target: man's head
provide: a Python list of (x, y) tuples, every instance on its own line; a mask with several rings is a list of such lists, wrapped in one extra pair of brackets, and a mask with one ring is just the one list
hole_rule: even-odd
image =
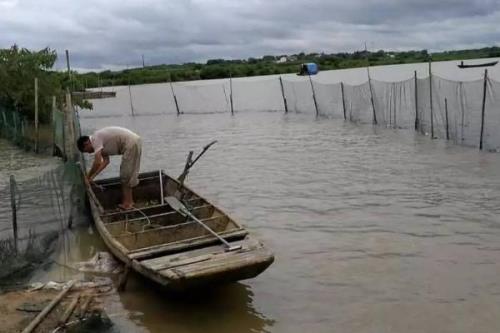
[(77, 146), (80, 152), (93, 153), (94, 151), (94, 149), (90, 140), (89, 136), (81, 136), (77, 141)]

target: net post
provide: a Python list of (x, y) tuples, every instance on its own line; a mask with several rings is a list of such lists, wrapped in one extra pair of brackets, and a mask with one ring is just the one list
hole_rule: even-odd
[(288, 113), (288, 108), (287, 101), (285, 95), (283, 83), (281, 75), (279, 78), (281, 89), (282, 96), (284, 104), (285, 112), (286, 113)]
[(72, 102), (71, 95), (68, 88), (66, 94), (66, 121), (69, 132), (67, 138), (65, 139), (69, 141), (64, 145), (68, 144), (69, 151), (68, 152), (69, 158), (71, 162), (76, 162), (75, 153), (76, 153), (75, 148), (76, 139), (75, 122), (74, 110)]
[(429, 78), (430, 98), (430, 113), (431, 133), (431, 139), (434, 139), (434, 126), (433, 105), (432, 86), (432, 73), (431, 62), (431, 58), (429, 58), (428, 66), (429, 70)]
[[(131, 115), (134, 117), (135, 117), (135, 114), (133, 105), (133, 101), (131, 89), (130, 80), (130, 71), (128, 74), (128, 83), (129, 99), (131, 111)], [(127, 66), (127, 72), (128, 70), (128, 64)], [(101, 86), (101, 90), (102, 92), (102, 88)], [(99, 78), (98, 79), (99, 81)]]
[(169, 83), (171, 90), (171, 91), (174, 101), (176, 108), (177, 115), (180, 115), (180, 110), (177, 98), (173, 87), (173, 83), (172, 82), (170, 72), (169, 74)]
[(34, 93), (35, 113), (35, 153), (38, 153), (39, 149), (39, 117), (38, 96), (38, 79), (39, 78), (35, 77), (34, 82)]
[(15, 252), (17, 255), (18, 251), (18, 238), (17, 217), (17, 209), (15, 196), (15, 192), (16, 184), (14, 175), (10, 175), (10, 193), (11, 199), (12, 221), (13, 235)]
[(315, 92), (314, 87), (310, 74), (308, 74), (310, 84), (312, 91), (312, 95), (315, 108), (316, 113), (316, 117), (319, 116), (319, 112), (317, 103), (316, 99), (316, 95)]
[(372, 108), (373, 118), (373, 124), (377, 125), (378, 123), (376, 115), (376, 111), (374, 103), (373, 95), (373, 91), (371, 82), (370, 67), (370, 62), (369, 60), (367, 47), (365, 41), (365, 49), (366, 61), (366, 65), (369, 89), (370, 93), (370, 99)]
[(229, 82), (230, 84), (230, 102), (231, 114), (234, 115), (233, 97), (233, 93), (232, 80), (232, 73), (230, 72)]
[(446, 139), (449, 140), (449, 124), (448, 109), (448, 105), (447, 98), (445, 98), (445, 113), (446, 129)]
[(418, 105), (418, 85), (417, 72), (415, 69), (414, 73), (414, 77), (415, 93), (415, 130), (418, 130), (419, 126), (419, 122)]
[(397, 110), (397, 101), (396, 90), (397, 90), (395, 81), (392, 83), (393, 93), (393, 128), (397, 128), (397, 118), (396, 114)]
[(486, 68), (484, 74), (483, 94), (482, 104), (481, 121), (480, 141), (479, 150), (483, 150), (484, 127), (485, 114), (486, 96), (487, 92), (488, 72)]
[(343, 82), (340, 82), (341, 88), (341, 94), (342, 100), (343, 112), (344, 120), (348, 119), (346, 117), (346, 112), (345, 99), (344, 90), (344, 86)]
[(52, 129), (53, 148), (52, 155), (55, 156), (56, 154), (56, 122), (55, 118), (56, 108), (56, 96), (52, 96), (52, 107), (51, 111)]

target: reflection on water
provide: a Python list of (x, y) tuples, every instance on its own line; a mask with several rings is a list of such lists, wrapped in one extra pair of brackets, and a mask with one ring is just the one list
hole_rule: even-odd
[(175, 332), (179, 333), (190, 332), (261, 332), (268, 332), (274, 322), (253, 308), (253, 292), (249, 286), (239, 283), (214, 289), (209, 288), (190, 294), (180, 294), (164, 293), (158, 290), (158, 286), (138, 276), (134, 276), (127, 286), (127, 292), (120, 294), (120, 299), (125, 309), (133, 313), (139, 312), (144, 314), (137, 318), (137, 322), (152, 332)]

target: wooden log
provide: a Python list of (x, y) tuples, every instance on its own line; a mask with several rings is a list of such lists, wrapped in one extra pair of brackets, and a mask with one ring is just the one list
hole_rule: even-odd
[(35, 78), (34, 85), (34, 89), (35, 93), (34, 93), (35, 113), (35, 153), (38, 153), (39, 149), (39, 116), (38, 97), (38, 78)]
[(72, 301), (66, 310), (61, 317), (59, 321), (59, 326), (64, 326), (74, 311), (78, 303), (80, 296), (80, 294), (78, 294)]
[(130, 266), (126, 264), (124, 272), (120, 276), (118, 283), (117, 290), (120, 291), (125, 291), (129, 273), (130, 269)]
[(50, 312), (61, 300), (71, 289), (75, 283), (74, 279), (73, 281), (71, 281), (66, 289), (64, 289), (45, 307), (34, 319), (22, 332), (23, 333), (29, 333), (33, 331), (42, 321)]
[(88, 308), (92, 301), (93, 297), (92, 295), (89, 295), (83, 303), (81, 307), (80, 311), (78, 315), (79, 318), (84, 318)]
[(16, 255), (18, 252), (18, 237), (17, 216), (17, 210), (15, 194), (16, 184), (14, 175), (10, 175), (10, 191), (11, 201), (12, 217), (12, 221), (13, 235), (15, 251)]

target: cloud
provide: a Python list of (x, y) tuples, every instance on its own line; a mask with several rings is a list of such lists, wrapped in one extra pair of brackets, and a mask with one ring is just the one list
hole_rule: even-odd
[(268, 54), (282, 54), (302, 52), (342, 52), (362, 49), (365, 40), (370, 49), (389, 49), (393, 50), (420, 49), (438, 50), (496, 45), (500, 42), (500, 0), (445, 0), (441, 1), (427, 0), (278, 0), (271, 1), (259, 0), (240, 1), (236, 0), (148, 0), (70, 1), (0, 0), (0, 47), (4, 48), (16, 43), (23, 47), (38, 49), (48, 46), (57, 50), (60, 56), (59, 67), (63, 68), (64, 50), (70, 49), (72, 68), (101, 69), (140, 66), (144, 54), (147, 64), (180, 63), (218, 58), (241, 58), (256, 57)]

